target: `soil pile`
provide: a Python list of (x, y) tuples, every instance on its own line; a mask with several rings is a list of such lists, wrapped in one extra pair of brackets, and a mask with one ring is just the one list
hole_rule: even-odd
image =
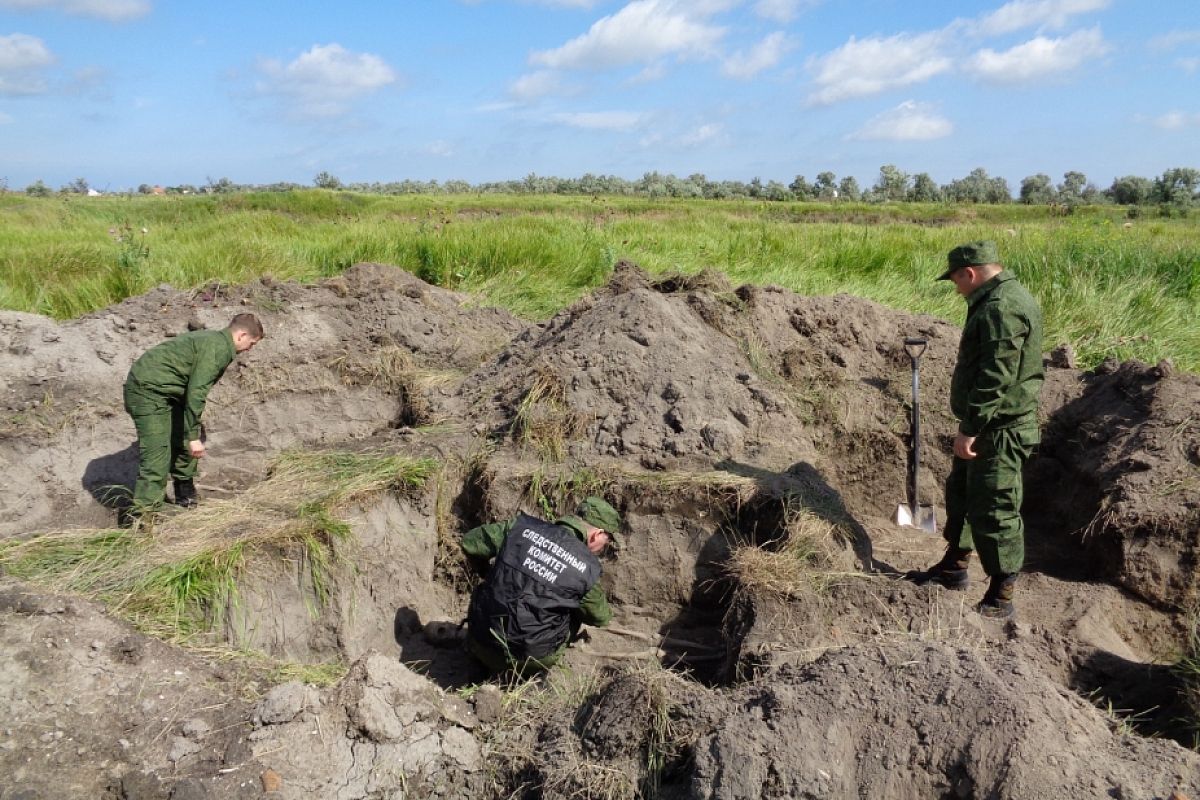
[(204, 419), (208, 436), (217, 443), (206, 459), (202, 487), (223, 495), (261, 477), (268, 455), (288, 448), (366, 440), (392, 428), (427, 420), (430, 392), (474, 367), (524, 325), (500, 310), (471, 307), (469, 298), (425, 284), (403, 270), (362, 263), (314, 287), (265, 281), (245, 287), (212, 286), (197, 292), (179, 292), (165, 286), (85, 318), (62, 323), (29, 314), (0, 311), (0, 483), (0, 537), (60, 526), (108, 524), (136, 476), (136, 435), (122, 407), (122, 385), (131, 363), (150, 346), (190, 329), (224, 327), (235, 314), (251, 311), (263, 321), (267, 336), (255, 349), (238, 357), (210, 395)]
[[(312, 551), (292, 542), (251, 552), (215, 638), (278, 660), (350, 664), (348, 677), (331, 690), (253, 679), (236, 668), (145, 638), (84, 600), (60, 598), (4, 578), (4, 682), (12, 710), (1, 724), (0, 770), (43, 797), (256, 796), (507, 796), (522, 786), (550, 796), (988, 796), (1157, 796), (1200, 789), (1196, 756), (1170, 741), (1145, 741), (1115, 722), (1083, 698), (1141, 712), (1158, 705), (1153, 732), (1181, 735), (1167, 723), (1182, 716), (1173, 680), (1157, 669), (1183, 638), (1180, 607), (1194, 598), (1200, 486), (1200, 405), (1197, 377), (1132, 363), (1088, 372), (1048, 364), (1042, 454), (1031, 463), (1027, 509), (1030, 564), (1018, 587), (1019, 623), (1004, 626), (973, 614), (983, 575), (963, 594), (909, 584), (899, 574), (937, 560), (942, 541), (890, 523), (904, 489), (911, 370), (902, 340), (923, 335), (921, 496), (936, 499), (950, 464), (949, 380), (960, 334), (953, 325), (846, 296), (806, 297), (775, 287), (731, 287), (718, 275), (651, 278), (631, 263), (617, 266), (610, 284), (543, 323), (527, 324), (383, 265), (361, 265), (316, 286), (266, 283), (185, 293), (162, 288), (88, 318), (61, 324), (29, 315), (0, 313), (1, 378), (0, 537), (24, 538), (70, 525), (111, 525), (112, 486), (130, 486), (136, 462), (132, 425), (119, 407), (121, 382), (134, 357), (166, 336), (250, 310), (262, 316), (269, 336), (216, 386), (205, 415), (212, 451), (200, 485), (209, 503), (248, 501), (270, 483), (266, 465), (288, 447), (431, 457), (440, 469), (420, 487), (367, 496), (340, 511), (347, 535), (329, 541), (325, 571), (315, 579)], [(608, 678), (521, 716), (537, 687), (511, 692), (501, 712), (493, 689), (474, 692), (470, 704), (448, 692), (475, 679), (456, 638), (471, 583), (456, 557), (456, 539), (469, 527), (523, 510), (551, 516), (591, 493), (604, 494), (625, 516), (624, 544), (601, 578), (617, 618), (567, 655), (576, 674)], [(748, 549), (769, 563), (804, 566), (800, 579), (737, 572), (738, 553)], [(191, 512), (163, 526), (161, 546), (186, 533)], [(234, 522), (221, 534), (234, 543), (250, 533)], [(59, 698), (97, 697), (89, 706)]]

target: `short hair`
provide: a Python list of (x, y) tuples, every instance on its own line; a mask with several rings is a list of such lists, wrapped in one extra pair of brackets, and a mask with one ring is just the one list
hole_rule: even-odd
[(259, 340), (264, 337), (264, 331), (261, 323), (254, 314), (247, 313), (235, 315), (228, 326), (231, 332), (245, 332), (251, 335), (254, 339)]

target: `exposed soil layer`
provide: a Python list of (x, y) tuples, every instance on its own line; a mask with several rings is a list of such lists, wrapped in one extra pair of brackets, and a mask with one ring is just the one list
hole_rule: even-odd
[[(333, 543), (329, 586), (315, 587), (295, 546), (258, 549), (241, 575), (237, 602), (211, 639), (288, 662), (350, 664), (348, 676), (330, 689), (273, 681), (246, 661), (150, 640), (91, 601), (0, 579), (0, 733), (0, 797), (505, 797), (525, 787), (544, 796), (795, 797), (1166, 797), (1174, 790), (1200, 794), (1200, 758), (1180, 745), (1191, 732), (1170, 663), (1184, 646), (1184, 611), (1197, 601), (1196, 557), (1200, 531), (1200, 379), (1163, 365), (1109, 364), (1087, 373), (1048, 358), (1042, 447), (1029, 466), (1026, 501), (1028, 566), (1018, 585), (1016, 622), (983, 620), (971, 610), (986, 580), (975, 566), (966, 593), (914, 586), (900, 576), (938, 559), (941, 540), (891, 523), (904, 491), (911, 374), (902, 339), (923, 335), (921, 497), (936, 501), (950, 465), (948, 388), (960, 331), (944, 320), (902, 313), (852, 296), (806, 297), (775, 287), (730, 287), (720, 275), (654, 278), (622, 262), (607, 286), (543, 322), (529, 324), (385, 265), (363, 264), (313, 287), (269, 282), (183, 293), (165, 287), (71, 323), (2, 311), (0, 323), (0, 536), (13, 541), (68, 527), (109, 527), (137, 466), (132, 424), (120, 408), (121, 383), (132, 359), (161, 338), (252, 310), (263, 318), (268, 338), (231, 368), (210, 396), (201, 496), (238, 499), (265, 479), (274, 457), (291, 448), (382, 452), (434, 458), (441, 470), (420, 488), (373, 496), (346, 511), (350, 535)], [(569, 650), (568, 665), (584, 687), (522, 713), (534, 691), (473, 687), (479, 675), (457, 644), (471, 582), (456, 556), (456, 538), (472, 526), (517, 512), (562, 513), (587, 493), (603, 494), (624, 513), (623, 549), (603, 565), (615, 622)], [(806, 578), (786, 583), (737, 579), (737, 553), (789, 554), (789, 530), (824, 530)]]

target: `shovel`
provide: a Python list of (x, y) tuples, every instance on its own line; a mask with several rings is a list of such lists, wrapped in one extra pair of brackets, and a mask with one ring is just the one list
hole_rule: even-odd
[(927, 504), (919, 504), (918, 499), (918, 474), (920, 459), (919, 369), (919, 361), (926, 348), (927, 342), (924, 338), (905, 338), (904, 349), (910, 359), (912, 375), (912, 400), (907, 468), (907, 503), (899, 505), (896, 512), (896, 523), (901, 526), (917, 528), (931, 534), (936, 534), (936, 520), (934, 506)]

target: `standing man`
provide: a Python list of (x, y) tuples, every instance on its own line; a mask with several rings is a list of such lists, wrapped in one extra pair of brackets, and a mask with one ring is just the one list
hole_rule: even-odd
[(174, 480), (174, 502), (183, 507), (193, 507), (197, 501), (194, 483), (199, 461), (206, 453), (200, 422), (208, 394), (237, 354), (248, 351), (264, 337), (260, 321), (253, 314), (238, 314), (226, 329), (192, 331), (167, 340), (151, 348), (133, 363), (124, 385), (124, 404), (134, 423), (138, 435), (139, 462), (131, 515), (138, 518), (162, 505), (168, 473)]
[(990, 583), (976, 610), (988, 617), (1012, 616), (1015, 581), (1024, 561), (1024, 530), (1021, 514), (1023, 465), (1040, 439), (1038, 416), (1039, 393), (1043, 382), (1041, 309), (1035, 299), (1000, 263), (994, 242), (985, 240), (964, 244), (948, 252), (948, 267), (938, 280), (950, 280), (969, 305), (951, 385), (951, 409), (959, 424), (953, 447), (954, 457), (945, 492), (947, 551), (939, 563), (916, 576), (919, 583), (933, 582), (952, 589), (965, 589), (968, 584), (967, 568), (972, 550), (977, 550)]
[(575, 513), (549, 523), (521, 512), (514, 520), (486, 524), (466, 532), (460, 546), (474, 569), (487, 577), (473, 593), (468, 614), (467, 650), (494, 674), (509, 670), (520, 678), (554, 666), (583, 624), (606, 626), (613, 616), (604, 592), (598, 583), (602, 571), (599, 556), (611, 542), (616, 549), (620, 518), (614, 507), (595, 496), (586, 498)]

